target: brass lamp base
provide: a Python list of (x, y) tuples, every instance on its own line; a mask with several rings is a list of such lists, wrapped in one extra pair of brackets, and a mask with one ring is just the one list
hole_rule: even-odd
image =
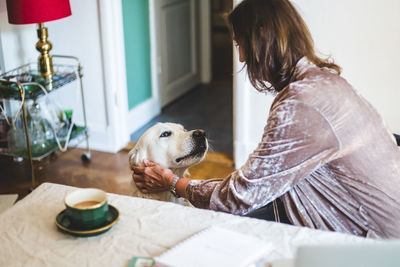
[(38, 58), (38, 67), (40, 74), (46, 78), (46, 79), (50, 79), (54, 74), (52, 59), (52, 58), (49, 53), (52, 47), (52, 46), (51, 42), (47, 40), (48, 36), (48, 31), (46, 27), (44, 27), (43, 23), (38, 23), (37, 35), (39, 39), (39, 40), (36, 44), (36, 48), (41, 54)]

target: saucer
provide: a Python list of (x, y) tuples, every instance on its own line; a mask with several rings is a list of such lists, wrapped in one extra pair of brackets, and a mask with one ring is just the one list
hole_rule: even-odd
[(65, 214), (66, 210), (61, 211), (56, 217), (55, 223), (59, 230), (66, 233), (70, 234), (74, 236), (85, 237), (98, 235), (107, 231), (118, 221), (119, 217), (119, 211), (113, 205), (109, 205), (109, 213), (104, 223), (101, 225), (92, 229), (82, 229), (73, 225), (72, 227), (69, 217)]

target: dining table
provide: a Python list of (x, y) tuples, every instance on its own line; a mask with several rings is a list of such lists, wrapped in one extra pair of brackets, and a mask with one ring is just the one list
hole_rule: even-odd
[(324, 231), (268, 221), (209, 210), (185, 206), (173, 203), (118, 194), (107, 193), (108, 204), (118, 212), (118, 217), (110, 229), (100, 234), (91, 236), (75, 236), (65, 232), (56, 225), (56, 218), (65, 208), (64, 199), (66, 195), (77, 188), (69, 186), (51, 183), (43, 183), (14, 205), (0, 214), (0, 266), (128, 266), (133, 257), (156, 257), (177, 244), (206, 228), (212, 226), (216, 226), (259, 238), (271, 243), (273, 247), (272, 251), (263, 259), (264, 263), (294, 258), (298, 247), (306, 245), (361, 244), (374, 242), (374, 240), (336, 232)]

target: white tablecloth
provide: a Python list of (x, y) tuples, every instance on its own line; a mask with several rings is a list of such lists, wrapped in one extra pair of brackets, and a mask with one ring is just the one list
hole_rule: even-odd
[(109, 194), (109, 203), (117, 208), (120, 212), (120, 220), (111, 230), (98, 236), (77, 238), (58, 231), (55, 224), (55, 216), (64, 209), (63, 201), (66, 194), (77, 188), (57, 184), (45, 183), (40, 186), (30, 194), (0, 215), (0, 266), (127, 266), (132, 256), (156, 256), (183, 240), (210, 225), (218, 225), (225, 228), (255, 236), (273, 243), (276, 249), (268, 256), (269, 260), (284, 258), (293, 258), (297, 247), (306, 244), (358, 243), (374, 241), (344, 234), (314, 230), (248, 218), (217, 212), (182, 206), (176, 204), (113, 194)]

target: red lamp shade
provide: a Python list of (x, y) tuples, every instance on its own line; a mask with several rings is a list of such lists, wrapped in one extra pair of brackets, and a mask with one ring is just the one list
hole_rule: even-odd
[(10, 24), (23, 24), (42, 23), (63, 18), (71, 15), (71, 10), (69, 0), (6, 0), (7, 7), (8, 19)]

